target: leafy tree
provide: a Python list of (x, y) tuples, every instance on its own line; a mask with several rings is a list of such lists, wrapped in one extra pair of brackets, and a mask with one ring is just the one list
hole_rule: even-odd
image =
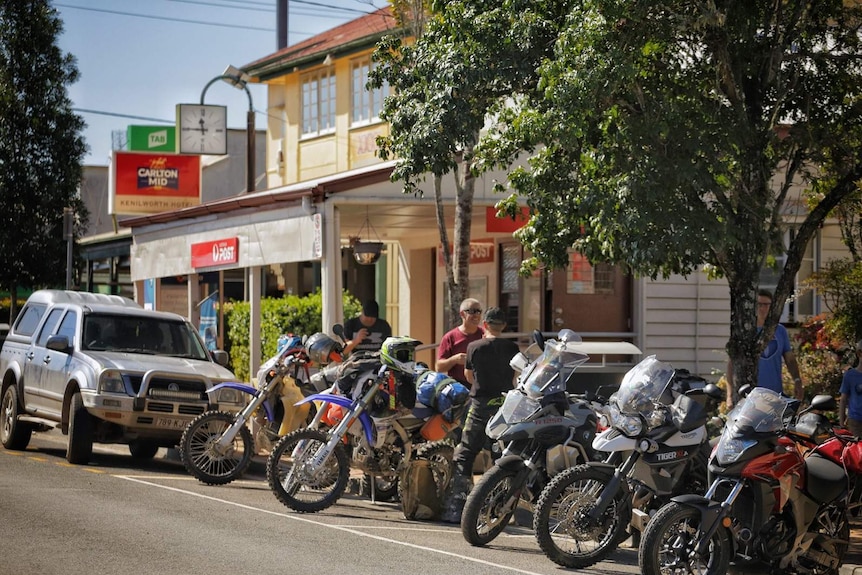
[[(413, 25), (406, 28), (414, 41), (391, 35), (380, 42), (374, 57), (379, 64), (372, 75), (371, 86), (380, 87), (386, 82), (395, 90), (385, 101), (381, 117), (390, 123), (390, 136), (378, 138), (380, 157), (397, 159), (392, 179), (404, 181), (404, 193), (422, 193), (417, 186), (430, 173), (434, 181), (438, 226), (447, 273), (450, 318), (457, 323), (459, 303), (467, 296), (470, 235), (476, 174), (482, 169), (473, 151), (488, 116), (497, 112), (508, 96), (524, 85), (535, 84), (537, 68), (543, 57), (549, 56), (556, 24), (532, 9), (535, 0), (505, 1), (441, 2), (431, 6), (430, 14), (418, 9), (426, 1), (393, 1), (396, 14)], [(450, 250), (441, 197), (442, 177), (453, 174), (456, 188), (456, 204), (454, 226), (454, 248)]]
[(78, 73), (74, 57), (62, 54), (55, 41), (62, 30), (62, 22), (48, 0), (0, 0), (0, 222), (0, 285), (7, 287), (12, 295), (11, 320), (16, 315), (15, 305), (18, 286), (33, 287), (64, 285), (67, 245), (63, 231), (63, 208), (72, 207), (76, 215), (74, 235), (78, 237), (86, 227), (87, 213), (78, 193), (82, 170), (81, 163), (87, 148), (80, 133), (85, 124), (72, 110), (66, 87), (77, 80)]
[[(510, 185), (531, 205), (533, 216), (518, 236), (534, 256), (524, 267), (565, 266), (567, 248), (575, 247), (593, 261), (613, 262), (650, 277), (688, 274), (705, 264), (729, 282), (731, 313), (729, 351), (737, 385), (756, 382), (757, 356), (774, 331), (808, 242), (829, 213), (854, 191), (862, 173), (860, 77), (860, 6), (838, 0), (745, 1), (563, 0), (535, 3), (536, 10), (565, 12), (564, 22), (554, 40), (553, 54), (538, 67), (539, 82), (501, 114), (498, 125), (478, 148), (487, 160), (509, 165), (520, 150), (534, 150), (527, 165), (510, 173)], [(765, 329), (757, 331), (755, 306), (759, 275), (767, 257), (785, 249), (780, 239), (792, 186), (803, 185), (808, 191), (809, 208), (789, 245)], [(501, 206), (513, 214), (517, 206), (513, 195)]]

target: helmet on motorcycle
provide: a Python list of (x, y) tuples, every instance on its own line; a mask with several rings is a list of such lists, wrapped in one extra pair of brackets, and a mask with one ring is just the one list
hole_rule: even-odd
[(321, 365), (326, 365), (334, 361), (340, 361), (343, 347), (336, 341), (324, 333), (320, 332), (314, 334), (307, 340), (306, 345), (308, 355), (311, 361)]
[(415, 357), (415, 348), (422, 343), (415, 339), (404, 336), (398, 337), (390, 337), (384, 340), (381, 349), (380, 356), (384, 364), (398, 371), (412, 375), (414, 375)]

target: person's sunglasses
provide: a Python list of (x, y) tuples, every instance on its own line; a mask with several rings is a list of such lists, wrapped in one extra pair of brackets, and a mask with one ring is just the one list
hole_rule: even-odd
[(468, 310), (463, 310), (467, 313), (473, 315), (482, 313), (483, 310), (481, 309), (466, 309)]

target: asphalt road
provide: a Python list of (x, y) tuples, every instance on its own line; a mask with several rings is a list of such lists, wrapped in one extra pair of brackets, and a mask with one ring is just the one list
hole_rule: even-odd
[[(317, 514), (298, 514), (281, 505), (270, 492), (262, 476), (254, 474), (226, 486), (206, 486), (186, 474), (180, 463), (164, 457), (164, 450), (151, 462), (134, 461), (124, 446), (96, 446), (94, 460), (87, 466), (70, 466), (64, 459), (65, 439), (57, 431), (35, 435), (28, 449), (21, 453), (0, 448), (0, 575), (159, 574), (169, 575), (254, 573), (283, 575), (350, 571), (351, 575), (446, 575), (468, 573), (475, 575), (516, 573), (543, 575), (564, 571), (540, 553), (530, 529), (513, 526), (486, 548), (471, 548), (455, 525), (405, 520), (396, 503), (376, 503), (350, 494), (328, 510)], [(621, 548), (606, 561), (580, 573), (624, 574), (638, 573), (635, 549)]]

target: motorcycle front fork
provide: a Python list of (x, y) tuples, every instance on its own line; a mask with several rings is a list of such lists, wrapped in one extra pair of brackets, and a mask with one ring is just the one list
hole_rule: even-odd
[(268, 397), (270, 389), (274, 388), (274, 382), (269, 382), (265, 387), (261, 389), (253, 396), (251, 401), (235, 416), (233, 424), (223, 432), (216, 443), (217, 448), (225, 450), (231, 445), (240, 429), (248, 422), (254, 413)]

